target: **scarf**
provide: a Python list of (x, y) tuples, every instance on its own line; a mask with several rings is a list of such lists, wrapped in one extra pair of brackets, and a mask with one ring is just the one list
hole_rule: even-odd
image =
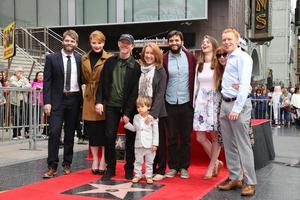
[(153, 91), (152, 84), (155, 71), (155, 66), (153, 65), (149, 65), (151, 66), (141, 66), (141, 75), (139, 81), (139, 96), (144, 96), (153, 97)]

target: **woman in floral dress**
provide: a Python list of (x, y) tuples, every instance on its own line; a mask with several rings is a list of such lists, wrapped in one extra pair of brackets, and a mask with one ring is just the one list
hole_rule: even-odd
[[(204, 150), (207, 154), (210, 159), (209, 165), (204, 176), (204, 179), (210, 179), (213, 177), (218, 176), (219, 171), (223, 166), (223, 162), (218, 160), (219, 155), (221, 147), (218, 141), (219, 127), (218, 115), (220, 107), (221, 97), (220, 93), (218, 90), (218, 86), (222, 77), (220, 73), (216, 73), (218, 65), (218, 61), (216, 55), (216, 50), (218, 46), (216, 39), (210, 36), (206, 35), (202, 40), (201, 49), (195, 75), (194, 104), (194, 113), (193, 128), (196, 132), (196, 138), (198, 142), (202, 145)], [(208, 133), (211, 137), (211, 142), (208, 138)]]

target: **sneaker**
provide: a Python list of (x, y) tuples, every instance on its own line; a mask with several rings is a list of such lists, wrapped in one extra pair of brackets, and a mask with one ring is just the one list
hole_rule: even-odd
[(178, 171), (174, 169), (170, 169), (170, 171), (168, 171), (165, 175), (165, 177), (170, 178), (172, 178), (176, 176), (177, 172)]
[(153, 184), (153, 179), (151, 177), (147, 177), (146, 179), (146, 183), (149, 184)]
[(134, 176), (132, 180), (130, 181), (133, 183), (138, 183), (141, 179), (141, 177)]
[(189, 177), (189, 175), (187, 170), (185, 169), (181, 169), (180, 172), (181, 175), (179, 176), (184, 179), (190, 178)]
[(26, 138), (22, 136), (18, 136), (18, 139), (24, 139)]
[(154, 174), (153, 180), (156, 181), (162, 180), (166, 177), (165, 176), (160, 174), (156, 174), (155, 176)]
[(12, 140), (18, 140), (18, 137), (13, 137)]

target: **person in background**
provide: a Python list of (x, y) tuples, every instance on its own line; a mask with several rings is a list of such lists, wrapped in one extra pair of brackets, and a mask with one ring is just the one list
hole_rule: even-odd
[[(132, 120), (136, 110), (135, 102), (138, 95), (138, 84), (141, 71), (139, 63), (135, 61), (134, 57), (132, 55), (132, 51), (134, 47), (134, 39), (132, 35), (128, 34), (122, 34), (118, 41), (118, 46), (120, 51), (118, 55), (110, 57), (105, 63), (100, 78), (99, 84), (96, 95), (96, 102), (95, 109), (101, 116), (104, 112), (106, 116), (106, 127), (105, 136), (106, 140), (105, 147), (105, 158), (107, 165), (107, 170), (100, 180), (107, 181), (116, 175), (116, 160), (115, 143), (120, 120), (121, 118), (126, 123)], [(134, 149), (135, 134), (125, 129), (125, 149), (126, 153), (125, 178), (129, 180), (133, 179)], [(104, 110), (104, 104), (106, 101), (106, 110)]]
[(280, 124), (279, 121), (281, 119), (280, 114), (280, 97), (282, 94), (281, 86), (280, 85), (276, 85), (274, 88), (274, 90), (272, 94), (272, 98), (270, 99), (272, 99), (273, 109), (273, 114), (275, 125), (279, 125)]
[[(196, 132), (196, 137), (197, 141), (201, 144), (204, 150), (210, 159), (209, 165), (203, 178), (206, 179), (210, 179), (218, 175), (219, 171), (224, 166), (223, 162), (218, 160), (219, 155), (221, 147), (218, 142), (219, 128), (219, 120), (218, 115), (220, 108), (221, 98), (220, 91), (217, 90), (222, 77), (222, 74), (217, 73), (216, 68), (219, 68), (218, 61), (216, 55), (216, 50), (218, 46), (216, 39), (210, 36), (206, 35), (203, 39), (201, 45), (201, 50), (199, 57), (195, 75), (194, 96), (194, 113), (193, 128)], [(209, 140), (207, 134), (211, 135), (212, 141)]]
[(280, 104), (280, 120), (282, 125), (286, 126), (286, 127), (290, 125), (290, 113), (291, 109), (290, 104), (292, 95), (290, 94), (286, 88), (283, 88), (282, 91), (282, 95), (281, 95), (279, 100)]
[(271, 90), (273, 86), (273, 70), (271, 69), (270, 68), (268, 73), (267, 80), (267, 89)]
[(138, 114), (134, 115), (133, 124), (129, 122), (125, 123), (124, 128), (136, 133), (135, 142), (135, 155), (134, 170), (135, 174), (132, 180), (133, 183), (138, 183), (142, 177), (142, 167), (145, 159), (146, 170), (145, 175), (147, 184), (153, 184), (153, 162), (157, 149), (159, 142), (158, 123), (158, 119), (154, 119), (149, 122), (146, 121), (149, 120), (149, 110), (151, 109), (152, 101), (151, 97), (143, 96), (139, 96), (136, 101), (137, 108)]
[(159, 143), (157, 152), (154, 160), (153, 169), (154, 175), (153, 180), (157, 181), (163, 179), (165, 174), (167, 157), (166, 153), (167, 149), (166, 138), (166, 118), (167, 114), (165, 106), (165, 100), (164, 100), (166, 85), (166, 74), (165, 70), (162, 65), (163, 59), (162, 53), (159, 47), (154, 43), (147, 43), (143, 48), (141, 54), (141, 75), (139, 79), (139, 90), (138, 92), (139, 96), (147, 96), (152, 98), (152, 105), (148, 114), (146, 123), (150, 123), (154, 120), (158, 119), (159, 131)]
[[(43, 92), (42, 94), (43, 86), (43, 71), (38, 71), (35, 76), (34, 80), (31, 83), (31, 88), (33, 89), (32, 96), (32, 104), (34, 109), (33, 110), (34, 115), (37, 116), (34, 123), (38, 125), (39, 126), (41, 125), (43, 113), (43, 104), (44, 106), (43, 97)], [(43, 134), (44, 136), (46, 129), (45, 131), (46, 127), (44, 127)]]
[[(10, 95), (11, 111), (13, 118), (13, 124), (16, 128), (13, 128), (13, 135), (12, 139), (15, 140), (24, 138), (21, 134), (21, 127), (27, 124), (28, 118), (27, 119), (28, 106), (27, 101), (28, 103), (28, 92), (20, 91), (16, 91), (19, 89), (27, 89), (31, 88), (31, 86), (28, 79), (24, 76), (24, 71), (22, 67), (17, 67), (15, 70), (15, 74), (10, 78), (8, 83), (9, 87), (13, 87), (16, 89), (12, 91), (11, 90)], [(25, 128), (25, 132), (24, 136), (27, 137), (26, 132), (28, 132), (28, 128)]]
[[(245, 52), (238, 48), (239, 34), (234, 28), (226, 28), (222, 34), (222, 45), (228, 55), (227, 58), (227, 62), (222, 80), (222, 91), (221, 89), (222, 99), (220, 117), (220, 124), (225, 153), (226, 161), (229, 172), (229, 180), (217, 186), (221, 190), (231, 190), (242, 186), (242, 180), (244, 180), (244, 186), (241, 191), (241, 195), (246, 196), (251, 196), (255, 194), (257, 181), (254, 166), (254, 157), (250, 139), (248, 134), (250, 125), (252, 104), (249, 97), (250, 89), (251, 73), (252, 75), (253, 62), (250, 56)], [(234, 83), (239, 83), (239, 89), (232, 87)]]
[(290, 103), (293, 108), (295, 111), (293, 115), (293, 117), (295, 122), (295, 126), (298, 130), (300, 127), (300, 91), (299, 87), (296, 87), (295, 90), (294, 94), (293, 94), (291, 99), (291, 103)]
[(167, 126), (168, 132), (167, 136), (168, 152), (168, 165), (170, 170), (165, 175), (165, 177), (171, 178), (175, 177), (180, 172), (180, 177), (185, 179), (190, 177), (188, 171), (190, 164), (191, 137), (193, 126), (193, 95), (194, 81), (196, 62), (195, 56), (183, 46), (184, 40), (182, 32), (175, 30), (169, 32), (167, 36), (169, 47), (169, 51), (166, 52), (163, 57), (163, 64), (167, 74), (167, 78), (166, 95), (165, 95), (167, 114), (168, 114), (167, 121)]
[[(87, 54), (83, 55), (82, 60), (82, 64), (81, 68), (82, 72), (82, 81), (85, 86), (83, 98), (83, 103), (82, 118), (84, 121), (84, 130), (87, 134), (89, 139), (89, 144), (91, 151), (93, 160), (91, 168), (91, 172), (94, 174), (99, 174), (103, 175), (105, 171), (106, 166), (104, 154), (105, 138), (105, 114), (103, 113), (100, 114), (95, 111), (96, 91), (98, 87), (100, 79), (100, 74), (102, 73), (105, 62), (111, 55), (103, 49), (106, 39), (105, 35), (99, 30), (95, 30), (90, 34), (89, 39), (91, 50)], [(100, 162), (98, 153), (100, 147), (102, 154)]]
[(61, 51), (47, 55), (45, 63), (44, 74), (43, 92), (44, 108), (45, 114), (49, 116), (49, 128), (48, 153), (47, 163), (48, 165), (48, 170), (44, 173), (43, 178), (52, 178), (56, 176), (59, 159), (58, 155), (59, 151), (59, 146), (63, 122), (64, 124), (64, 144), (63, 161), (62, 163), (64, 175), (69, 175), (71, 172), (71, 166), (73, 158), (73, 151), (75, 130), (81, 104), (82, 104), (81, 79), (81, 58), (79, 54), (75, 53), (75, 50), (78, 44), (78, 34), (73, 30), (66, 30), (63, 35), (62, 47)]
[(4, 88), (5, 87), (7, 86), (7, 82), (4, 77), (4, 73), (2, 70), (0, 73), (0, 126), (2, 127), (5, 123), (5, 114), (6, 114), (5, 110), (6, 96)]

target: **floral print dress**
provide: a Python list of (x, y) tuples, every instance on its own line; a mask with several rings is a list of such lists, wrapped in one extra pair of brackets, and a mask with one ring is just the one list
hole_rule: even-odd
[(196, 77), (199, 84), (198, 90), (196, 93), (194, 108), (193, 130), (198, 131), (203, 131), (207, 132), (214, 131), (219, 131), (219, 119), (218, 114), (219, 116), (220, 110), (221, 96), (219, 92), (215, 91), (214, 86), (213, 69), (212, 71), (210, 63), (204, 63), (202, 73), (198, 72)]

